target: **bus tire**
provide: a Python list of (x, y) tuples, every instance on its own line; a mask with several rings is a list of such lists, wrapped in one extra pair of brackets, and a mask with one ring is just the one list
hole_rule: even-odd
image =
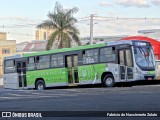
[(113, 75), (111, 74), (106, 75), (103, 79), (103, 83), (102, 83), (104, 87), (113, 87), (115, 85), (115, 81)]
[(44, 90), (45, 88), (45, 84), (43, 80), (38, 80), (36, 83), (36, 89), (39, 90)]

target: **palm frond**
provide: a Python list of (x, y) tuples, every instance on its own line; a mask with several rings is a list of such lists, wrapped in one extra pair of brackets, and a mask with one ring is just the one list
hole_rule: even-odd
[(64, 29), (71, 27), (69, 26), (74, 26), (74, 25), (77, 21), (77, 19), (73, 18), (67, 18), (66, 21), (66, 25), (65, 23)]
[(70, 34), (74, 33), (75, 34), (79, 35), (80, 33), (78, 29), (74, 26), (72, 25), (73, 26), (68, 26), (67, 32)]
[(79, 36), (78, 37), (77, 33), (68, 31), (68, 34), (72, 37), (72, 41), (73, 40), (79, 45), (81, 45), (81, 42)]
[(81, 45), (81, 42), (79, 36), (77, 34), (73, 34), (72, 37), (75, 42), (79, 45)]
[(57, 14), (61, 12), (63, 12), (63, 6), (58, 2), (56, 2), (55, 5), (54, 9), (54, 13)]
[(68, 48), (72, 47), (72, 43), (71, 45), (72, 41), (72, 38), (67, 35), (69, 34), (65, 34), (66, 36), (66, 44)]
[(77, 7), (73, 7), (73, 8), (68, 10), (66, 14), (68, 16), (72, 16), (73, 14), (78, 12), (78, 8)]
[(52, 34), (49, 39), (46, 46), (46, 50), (50, 50), (50, 49), (53, 45), (53, 43), (56, 39), (58, 35), (59, 31), (58, 30), (53, 33)]
[(64, 39), (63, 37), (63, 41), (65, 45), (65, 47), (71, 47), (72, 45), (71, 46), (72, 39), (67, 33), (63, 33)]
[(50, 29), (57, 29), (57, 25), (52, 22), (53, 21), (47, 20), (42, 23), (38, 25), (37, 24), (37, 28)]

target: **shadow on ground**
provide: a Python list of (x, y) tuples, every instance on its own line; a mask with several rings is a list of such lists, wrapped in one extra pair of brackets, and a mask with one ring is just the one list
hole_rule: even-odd
[[(118, 83), (114, 86), (117, 87), (128, 87), (137, 86), (152, 85), (160, 85), (160, 80), (150, 80), (146, 81), (142, 81), (130, 82), (123, 83), (125, 82), (121, 83)], [(47, 90), (54, 89), (66, 89), (81, 88), (102, 88), (103, 87), (102, 84), (93, 84), (91, 85), (86, 85), (72, 86), (58, 87), (52, 87), (46, 88)]]

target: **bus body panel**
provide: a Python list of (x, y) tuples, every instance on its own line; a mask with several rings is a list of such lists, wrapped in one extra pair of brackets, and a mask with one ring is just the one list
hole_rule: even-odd
[(104, 64), (97, 64), (87, 65), (79, 66), (78, 69), (79, 83), (80, 84), (90, 84), (101, 83), (101, 76), (104, 71), (105, 73), (106, 67), (107, 66), (104, 62)]
[(16, 73), (11, 73), (9, 74), (4, 74), (3, 77), (4, 88), (18, 89), (19, 87), (19, 83), (18, 85), (19, 82), (17, 78), (18, 78), (18, 74)]
[(160, 60), (156, 60), (156, 79), (159, 80), (160, 80)]
[(27, 74), (26, 78), (27, 76), (27, 84), (28, 86), (32, 86), (36, 87), (35, 86), (36, 83), (35, 83), (37, 79), (41, 79), (42, 78), (45, 82), (46, 87), (55, 86), (62, 86), (60, 85), (64, 86), (67, 85), (67, 69), (65, 68), (57, 68), (55, 69), (56, 68), (52, 69), (39, 70), (33, 71), (27, 71), (26, 75)]
[(135, 74), (134, 72), (135, 76), (135, 81), (142, 80), (151, 80), (155, 79), (155, 74), (156, 74), (155, 70), (147, 71), (141, 71), (139, 67), (137, 65), (135, 68)]
[(119, 65), (117, 64), (112, 63), (108, 63), (108, 67), (106, 67), (106, 72), (108, 72), (112, 73), (112, 74), (114, 78), (115, 82), (124, 82), (119, 79), (120, 77), (120, 75), (118, 71), (119, 71)]

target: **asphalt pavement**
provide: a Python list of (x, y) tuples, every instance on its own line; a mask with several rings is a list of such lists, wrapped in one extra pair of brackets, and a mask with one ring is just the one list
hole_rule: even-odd
[[(144, 86), (123, 87), (105, 88), (100, 87), (102, 86), (97, 87), (85, 88), (67, 88), (63, 89), (59, 88), (50, 89), (42, 91), (30, 90), (13, 90), (0, 88), (0, 111), (56, 111), (73, 111), (73, 114), (76, 114), (75, 111), (80, 111), (79, 113), (86, 111), (86, 112), (89, 111), (94, 113), (94, 111), (130, 111), (160, 111), (160, 85), (142, 85)], [(130, 117), (127, 119), (127, 117), (122, 118), (114, 117), (106, 118), (108, 117), (86, 117), (88, 118), (83, 118), (87, 120), (91, 119), (95, 119), (99, 120), (104, 119), (106, 120), (111, 119), (115, 120), (116, 119), (122, 119), (126, 120), (130, 119), (138, 120), (142, 119), (147, 120), (154, 120), (159, 118), (155, 117), (139, 117), (141, 118), (136, 117), (134, 118)], [(82, 118), (82, 117), (79, 116), (75, 117), (61, 117), (55, 118), (57, 117), (49, 118), (41, 118), (46, 120), (51, 119), (60, 119), (65, 120), (65, 119), (69, 120), (73, 119), (77, 119), (81, 120)]]

